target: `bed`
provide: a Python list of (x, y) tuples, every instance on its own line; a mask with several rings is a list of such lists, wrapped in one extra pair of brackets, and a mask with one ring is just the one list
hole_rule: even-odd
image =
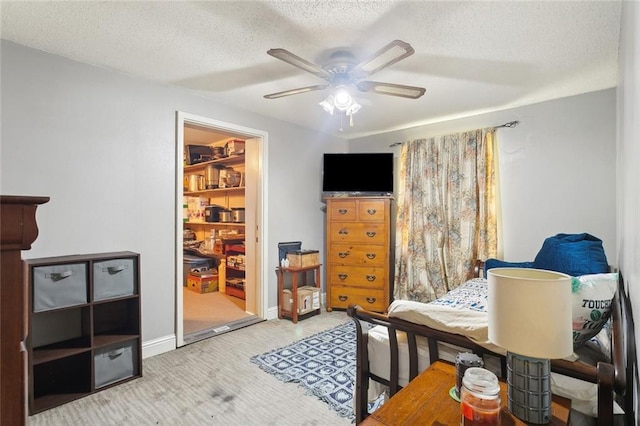
[[(481, 330), (483, 326), (467, 328), (468, 323), (487, 321), (487, 314), (480, 309), (466, 314), (471, 316), (460, 324), (449, 322), (456, 314), (439, 299), (426, 305), (434, 304), (439, 313), (437, 319), (416, 320), (405, 303), (391, 306), (386, 314), (368, 311), (358, 306), (349, 306), (347, 313), (355, 321), (357, 336), (356, 373), (354, 396), (356, 422), (362, 421), (369, 413), (372, 401), (380, 402), (385, 397), (391, 397), (428, 366), (431, 360), (455, 361), (455, 356), (461, 351), (470, 351), (482, 357), (486, 367), (502, 378), (506, 378), (506, 358), (503, 350), (491, 344)], [(552, 392), (572, 399), (571, 425), (595, 425), (634, 424), (634, 417), (632, 387), (626, 384), (632, 382), (636, 355), (630, 304), (620, 273), (617, 286), (611, 309), (611, 320), (597, 337), (608, 347), (610, 356), (606, 359), (593, 355), (593, 347), (570, 360), (552, 360)], [(479, 262), (476, 267), (477, 277), (464, 283), (460, 288), (473, 292), (487, 285), (481, 273), (483, 264)]]

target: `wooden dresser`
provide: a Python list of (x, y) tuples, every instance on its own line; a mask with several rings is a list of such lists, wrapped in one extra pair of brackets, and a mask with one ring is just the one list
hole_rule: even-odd
[(327, 310), (331, 312), (332, 308), (345, 309), (351, 304), (359, 305), (368, 310), (382, 312), (388, 308), (390, 289), (390, 219), (391, 197), (337, 197), (326, 199), (327, 209), (326, 273), (327, 287)]
[(25, 389), (26, 385), (26, 354), (24, 344), (27, 334), (25, 325), (27, 316), (25, 289), (21, 251), (30, 249), (38, 234), (36, 219), (36, 209), (38, 205), (48, 202), (50, 197), (40, 197), (3, 195), (0, 198), (1, 215), (0, 228), (1, 250), (0, 286), (0, 425), (22, 426), (26, 423)]

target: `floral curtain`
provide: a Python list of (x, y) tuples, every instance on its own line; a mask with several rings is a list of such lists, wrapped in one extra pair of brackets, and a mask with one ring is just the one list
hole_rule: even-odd
[(472, 277), (475, 260), (497, 256), (497, 232), (495, 146), (495, 129), (484, 129), (434, 138), (417, 140), (403, 144), (400, 161), (400, 177), (396, 223), (396, 233), (394, 298), (426, 302), (434, 300)]

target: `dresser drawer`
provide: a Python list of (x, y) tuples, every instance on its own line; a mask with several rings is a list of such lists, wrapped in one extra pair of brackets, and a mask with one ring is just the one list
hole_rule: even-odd
[(382, 267), (356, 266), (330, 265), (327, 272), (327, 282), (331, 285), (345, 285), (357, 287), (378, 288), (384, 288), (388, 280), (386, 268)]
[(88, 280), (86, 263), (80, 263), (76, 264), (65, 264), (33, 267), (33, 312), (40, 312), (48, 310), (84, 304), (87, 303), (87, 287)]
[(329, 256), (329, 262), (333, 264), (350, 265), (363, 265), (378, 266), (385, 267), (387, 260), (388, 247), (381, 245), (357, 244), (334, 243), (330, 245)]
[(353, 221), (357, 219), (357, 214), (356, 201), (352, 200), (342, 200), (338, 201), (333, 201), (329, 204), (327, 213), (329, 221)]
[(382, 200), (361, 200), (358, 204), (358, 211), (357, 215), (358, 221), (369, 222), (384, 222), (387, 215), (387, 207), (389, 203)]
[(339, 308), (346, 309), (350, 304), (359, 305), (365, 309), (379, 312), (383, 312), (387, 309), (386, 300), (384, 293), (385, 289), (376, 289), (356, 288), (344, 286), (332, 286), (331, 289), (330, 306), (334, 308)]
[(387, 237), (388, 231), (386, 225), (383, 223), (359, 223), (337, 222), (332, 224), (331, 229), (328, 229), (329, 237), (329, 242), (349, 242), (369, 244), (387, 244)]

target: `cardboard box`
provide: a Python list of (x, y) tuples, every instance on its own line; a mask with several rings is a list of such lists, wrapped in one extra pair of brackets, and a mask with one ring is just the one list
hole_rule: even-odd
[(286, 256), (289, 261), (289, 268), (300, 268), (312, 266), (320, 264), (319, 254), (319, 250), (298, 250), (294, 251), (288, 252)]
[(203, 294), (213, 292), (218, 290), (218, 275), (209, 273), (204, 273), (200, 274), (189, 274), (187, 280), (187, 288), (192, 291)]
[[(302, 315), (318, 309), (320, 309), (320, 288), (311, 286), (303, 286), (297, 288), (298, 302), (297, 310), (298, 315)], [(283, 310), (290, 312), (292, 311), (293, 300), (292, 295), (292, 290), (288, 289), (283, 289)]]

